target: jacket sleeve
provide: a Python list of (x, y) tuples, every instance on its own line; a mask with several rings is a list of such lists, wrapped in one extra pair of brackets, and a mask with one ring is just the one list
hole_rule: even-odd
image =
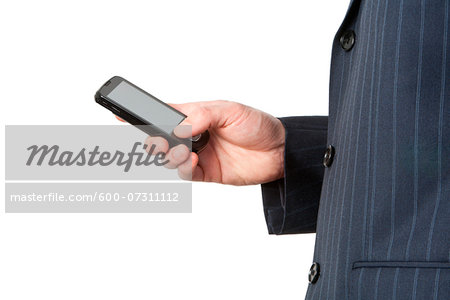
[(262, 195), (264, 212), (269, 234), (315, 233), (318, 208), (323, 178), (324, 168), (322, 161), (326, 148), (328, 116), (305, 116), (303, 117), (293, 117), (279, 118), (285, 128), (284, 178), (275, 181), (262, 184)]

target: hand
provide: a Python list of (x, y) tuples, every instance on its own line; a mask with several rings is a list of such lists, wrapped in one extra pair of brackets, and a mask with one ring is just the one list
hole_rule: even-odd
[[(192, 173), (192, 180), (214, 182), (226, 184), (241, 185), (258, 184), (271, 181), (283, 177), (284, 171), (284, 147), (285, 131), (283, 125), (277, 118), (256, 109), (238, 103), (227, 101), (209, 101), (183, 104), (171, 104), (174, 108), (189, 116), (179, 125), (192, 125), (192, 133), (185, 134), (182, 126), (178, 126), (174, 132), (177, 136), (182, 137), (194, 136), (208, 130), (210, 134), (210, 139), (205, 149), (197, 155), (188, 151), (187, 147), (180, 145), (168, 150), (167, 157), (171, 163), (167, 167), (177, 167), (180, 177), (189, 179)], [(150, 136), (145, 143), (150, 145), (154, 143), (158, 149), (167, 151), (168, 145), (164, 139)]]
[(208, 101), (180, 104), (171, 104), (169, 105), (189, 116), (179, 125), (192, 125), (192, 132), (186, 133), (182, 126), (177, 126), (174, 131), (175, 135), (184, 138), (196, 135), (208, 130), (210, 134), (210, 139), (205, 149), (198, 154), (191, 153), (185, 145), (178, 145), (168, 150), (168, 145), (166, 140), (160, 137), (149, 137), (146, 142), (149, 146), (155, 144), (157, 151), (167, 152), (166, 158), (171, 162), (165, 167), (178, 168), (180, 178), (236, 185), (243, 185), (258, 184), (275, 180), (284, 176), (284, 156), (285, 130), (280, 120), (264, 112), (238, 103), (227, 101)]

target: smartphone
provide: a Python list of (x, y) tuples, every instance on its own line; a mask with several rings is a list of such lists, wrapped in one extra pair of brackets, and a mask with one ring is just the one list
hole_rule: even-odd
[(118, 76), (114, 76), (102, 85), (95, 95), (95, 101), (109, 110), (124, 120), (142, 130), (151, 136), (159, 136), (165, 138), (168, 142), (170, 148), (180, 144), (186, 144), (193, 152), (198, 153), (206, 147), (209, 139), (209, 132), (207, 131), (193, 137), (185, 139), (179, 138), (173, 134), (174, 128), (182, 122), (187, 116), (128, 81), (123, 78)]

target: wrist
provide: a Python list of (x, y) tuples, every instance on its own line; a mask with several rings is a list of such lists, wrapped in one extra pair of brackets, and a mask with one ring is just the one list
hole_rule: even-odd
[(277, 133), (276, 135), (278, 139), (278, 146), (276, 150), (275, 158), (277, 162), (278, 168), (277, 176), (276, 180), (284, 177), (284, 170), (285, 150), (286, 130), (283, 124), (279, 118), (276, 118), (277, 126)]

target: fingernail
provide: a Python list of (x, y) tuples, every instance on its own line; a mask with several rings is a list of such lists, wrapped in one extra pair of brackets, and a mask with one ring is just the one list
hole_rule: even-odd
[(179, 124), (174, 130), (174, 134), (178, 136), (183, 137), (188, 134), (189, 134), (190, 131), (192, 126), (190, 123), (184, 120), (184, 121)]

